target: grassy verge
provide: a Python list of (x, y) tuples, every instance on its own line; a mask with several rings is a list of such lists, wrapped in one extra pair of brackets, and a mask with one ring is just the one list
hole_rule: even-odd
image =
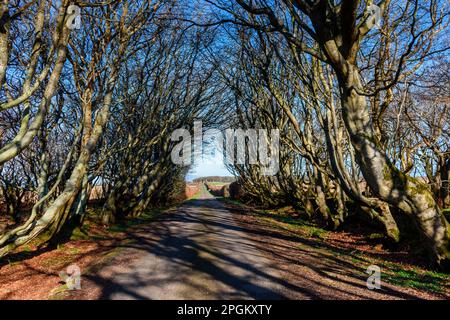
[(193, 200), (197, 200), (201, 197), (203, 193), (208, 193), (208, 190), (207, 192), (205, 184), (201, 184), (201, 185), (199, 189), (193, 196), (186, 200), (186, 201)]
[(219, 182), (208, 182), (209, 185), (214, 186), (222, 187), (226, 185), (229, 185), (229, 183)]

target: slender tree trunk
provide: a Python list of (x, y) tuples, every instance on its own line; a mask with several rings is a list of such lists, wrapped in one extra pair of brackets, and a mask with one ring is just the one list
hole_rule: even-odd
[(442, 207), (445, 208), (449, 208), (450, 206), (450, 156), (447, 154), (446, 156), (442, 156), (441, 158), (440, 169), (440, 173), (441, 183), (439, 191), (439, 197), (442, 203)]
[(107, 225), (108, 225), (112, 224), (116, 222), (117, 206), (116, 207), (117, 195), (117, 188), (119, 187), (120, 183), (118, 181), (118, 185), (114, 186), (110, 193), (109, 194), (103, 208), (101, 216), (101, 220), (102, 224)]

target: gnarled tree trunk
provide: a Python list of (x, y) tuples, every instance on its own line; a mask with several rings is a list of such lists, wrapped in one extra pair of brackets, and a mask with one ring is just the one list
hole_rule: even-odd
[(343, 116), (345, 124), (350, 136), (352, 145), (356, 152), (357, 161), (370, 188), (380, 199), (400, 209), (413, 218), (429, 245), (430, 253), (435, 257), (438, 264), (448, 263), (450, 259), (450, 230), (447, 222), (428, 187), (417, 180), (400, 172), (389, 160), (384, 152), (376, 145), (370, 120), (369, 111), (365, 96), (358, 94), (357, 90), (362, 90), (359, 73), (356, 67), (347, 63), (341, 67), (339, 80), (342, 91), (341, 101), (343, 110)]

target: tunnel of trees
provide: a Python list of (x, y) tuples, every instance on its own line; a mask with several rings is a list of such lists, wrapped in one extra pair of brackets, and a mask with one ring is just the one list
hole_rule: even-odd
[(406, 236), (420, 243), (432, 263), (445, 269), (450, 266), (450, 185), (449, 36), (450, 10), (447, 2), (439, 0), (362, 1), (358, 0), (208, 0), (184, 1), (178, 0), (34, 1), (4, 0), (0, 5), (0, 214), (8, 224), (0, 228), (0, 259), (36, 239), (44, 243), (59, 241), (83, 222), (94, 190), (102, 224), (109, 225), (124, 217), (138, 217), (150, 207), (171, 203), (184, 191), (184, 183), (189, 167), (173, 164), (170, 156), (175, 145), (170, 136), (178, 128), (191, 129), (195, 120), (201, 119), (205, 128), (280, 129), (279, 170), (274, 176), (263, 175), (260, 166), (248, 163), (227, 165), (237, 180), (230, 186), (243, 200), (271, 207), (291, 205), (304, 213), (303, 217), (320, 223), (324, 228), (338, 229), (355, 215), (380, 228), (394, 244)]

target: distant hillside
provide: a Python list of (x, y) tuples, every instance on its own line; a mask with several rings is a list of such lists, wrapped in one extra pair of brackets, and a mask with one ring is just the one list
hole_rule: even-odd
[(201, 177), (194, 179), (193, 178), (193, 182), (221, 182), (230, 183), (235, 181), (236, 180), (235, 177), (229, 176), (208, 176), (206, 177)]

